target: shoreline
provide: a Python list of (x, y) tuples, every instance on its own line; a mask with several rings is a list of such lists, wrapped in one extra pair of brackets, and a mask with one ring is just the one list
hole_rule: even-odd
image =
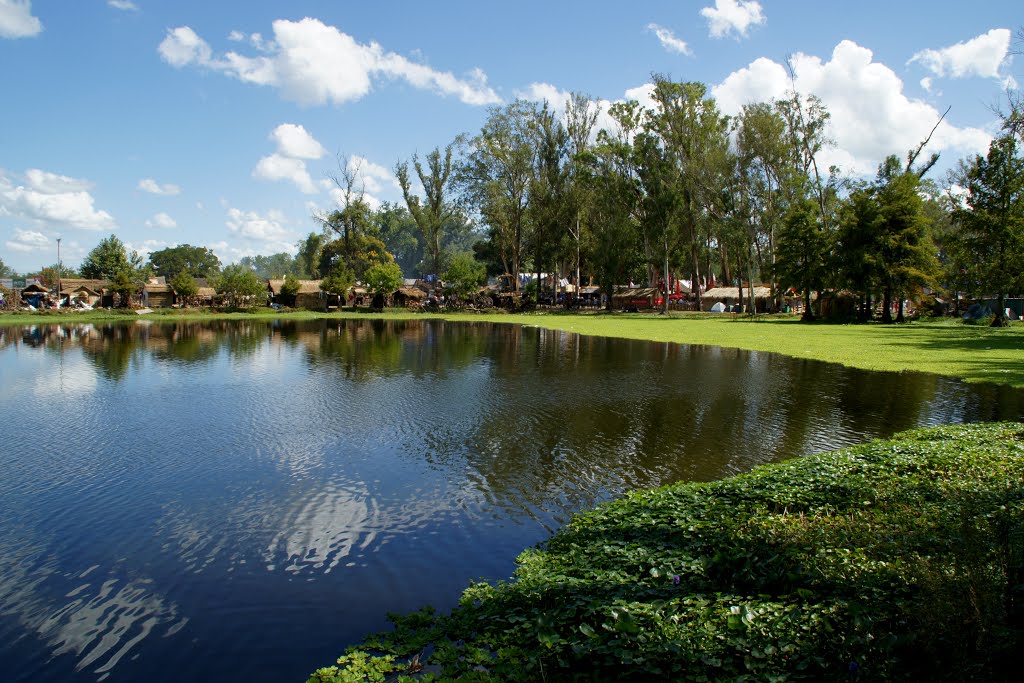
[(710, 346), (780, 354), (795, 358), (835, 363), (851, 368), (888, 372), (913, 371), (952, 377), (968, 382), (983, 382), (1024, 389), (1024, 323), (1017, 322), (1006, 329), (964, 324), (957, 319), (935, 319), (888, 325), (877, 323), (850, 325), (824, 323), (802, 324), (794, 314), (750, 317), (723, 317), (718, 314), (673, 313), (668, 316), (643, 313), (569, 313), (549, 311), (530, 313), (482, 312), (442, 313), (419, 313), (406, 311), (321, 313), (304, 311), (214, 312), (177, 310), (139, 315), (111, 312), (0, 314), (0, 327), (47, 324), (158, 322), (172, 323), (223, 320), (287, 320), (302, 321), (358, 319), (411, 320), (439, 319), (455, 322), (480, 322), (518, 324), (594, 336)]

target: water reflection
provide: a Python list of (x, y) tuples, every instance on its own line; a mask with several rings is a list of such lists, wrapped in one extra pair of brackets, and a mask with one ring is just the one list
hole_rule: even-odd
[(470, 577), (506, 578), (518, 551), (543, 539), (572, 513), (639, 487), (725, 476), (765, 462), (837, 447), (929, 423), (1022, 417), (1023, 392), (912, 374), (874, 374), (761, 353), (588, 337), (510, 325), (449, 323), (442, 321), (324, 320), (312, 322), (222, 321), (208, 323), (71, 325), (0, 328), (0, 423), (5, 425), (0, 484), (0, 641), (0, 669), (23, 672), (21, 680), (182, 680), (192, 677), (263, 680), (301, 679), (313, 663), (335, 656), (347, 641), (381, 625), (384, 610), (451, 605)]

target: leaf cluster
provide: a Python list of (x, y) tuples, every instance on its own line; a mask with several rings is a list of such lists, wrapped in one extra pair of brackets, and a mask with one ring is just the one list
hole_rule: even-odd
[[(857, 674), (873, 680), (1012, 680), (1017, 673), (1014, 654), (1024, 648), (1024, 424), (1008, 423), (915, 430), (888, 440), (759, 468), (745, 475), (714, 483), (685, 483), (637, 493), (579, 516), (542, 546), (522, 553), (512, 582), (471, 584), (452, 613), (441, 616), (429, 610), (391, 617), (395, 630), (373, 636), (346, 654), (364, 667), (375, 658), (401, 672), (413, 662), (440, 666), (447, 680), (833, 680)], [(344, 665), (332, 677), (317, 673), (310, 681), (346, 681)]]

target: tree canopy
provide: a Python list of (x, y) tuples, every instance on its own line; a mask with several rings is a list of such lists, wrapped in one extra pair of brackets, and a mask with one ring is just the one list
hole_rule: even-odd
[(203, 278), (215, 275), (222, 268), (219, 258), (208, 248), (184, 244), (166, 248), (151, 253), (149, 259), (155, 274), (169, 279), (185, 271), (194, 278)]

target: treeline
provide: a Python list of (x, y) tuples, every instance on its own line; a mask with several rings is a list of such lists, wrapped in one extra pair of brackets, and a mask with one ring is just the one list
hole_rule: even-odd
[[(677, 280), (689, 281), (698, 300), (710, 282), (734, 286), (752, 303), (754, 282), (768, 285), (776, 309), (788, 292), (801, 294), (807, 320), (822, 312), (823, 302), (841, 302), (830, 310), (864, 321), (880, 312), (883, 321), (902, 320), (904, 301), (920, 302), (932, 294), (997, 298), (996, 322), (1001, 323), (1004, 297), (1024, 291), (1024, 161), (1021, 150), (1024, 110), (1015, 98), (987, 154), (966, 159), (942, 181), (927, 176), (939, 158), (926, 153), (928, 138), (911, 150), (882, 159), (874, 179), (857, 181), (822, 165), (830, 114), (818, 97), (792, 92), (784, 99), (746, 105), (735, 118), (722, 114), (704, 84), (655, 77), (650, 94), (653, 107), (630, 101), (611, 104), (599, 127), (600, 103), (582, 94), (571, 94), (561, 114), (549, 105), (520, 100), (490, 109), (481, 130), (394, 166), (403, 201), (372, 208), (365, 194), (359, 166), (342, 159), (334, 181), (341, 199), (337, 210), (315, 217), (321, 226), (296, 245), (297, 252), (243, 258), (236, 267), (259, 278), (284, 277), (324, 279), (327, 291), (342, 292), (355, 281), (389, 287), (404, 277), (436, 275), (469, 293), (487, 275), (509, 274), (514, 287), (523, 273), (545, 273), (580, 284), (597, 283), (606, 294), (631, 281), (654, 287)], [(215, 254), (204, 248), (184, 245), (154, 252), (146, 265), (122, 249), (112, 270), (95, 252), (81, 266), (82, 275), (124, 271), (207, 277), (222, 270)]]
[(599, 285), (606, 292), (631, 280), (657, 287), (678, 278), (692, 282), (697, 299), (710, 281), (741, 287), (751, 296), (754, 282), (765, 282), (777, 307), (786, 292), (797, 291), (806, 299), (805, 316), (810, 320), (822, 302), (842, 292), (850, 315), (866, 321), (880, 308), (883, 320), (902, 319), (904, 300), (920, 301), (930, 292), (1000, 298), (1022, 291), (1024, 267), (1024, 163), (1021, 152), (1021, 109), (1015, 101), (987, 155), (967, 159), (942, 182), (928, 177), (939, 156), (926, 154), (928, 138), (914, 149), (883, 159), (873, 180), (855, 180), (821, 164), (822, 152), (834, 143), (827, 138), (828, 110), (817, 97), (793, 92), (785, 99), (746, 105), (735, 118), (723, 115), (705, 85), (654, 77), (651, 108), (634, 101), (613, 104), (607, 113), (610, 124), (600, 129), (598, 102), (573, 93), (560, 116), (551, 106), (520, 100), (490, 110), (481, 131), (394, 167), (405, 205), (367, 206), (357, 167), (341, 164), (341, 209), (319, 218), (324, 229), (300, 243), (292, 271), (319, 278), (341, 271), (358, 278), (373, 261), (392, 255), (405, 275), (444, 274), (456, 254), (469, 255), (493, 274), (545, 273)]

